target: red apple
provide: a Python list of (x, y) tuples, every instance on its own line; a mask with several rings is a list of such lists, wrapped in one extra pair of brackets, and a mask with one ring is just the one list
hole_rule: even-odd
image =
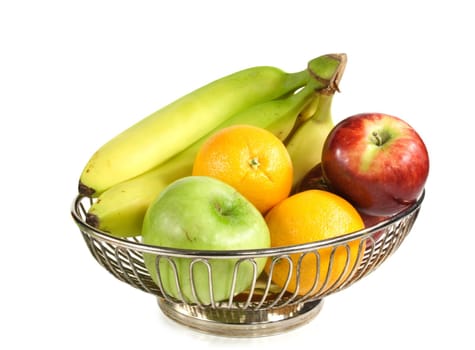
[[(360, 212), (360, 213), (366, 228), (371, 227), (390, 218), (389, 216), (374, 216), (370, 215)], [(367, 245), (373, 242), (377, 242), (381, 237), (383, 235), (384, 231), (382, 228), (381, 230), (371, 233), (372, 239), (367, 241)]]
[(392, 216), (417, 200), (423, 189), (427, 179), (429, 170), (429, 158), (427, 149), (420, 135), (406, 122), (398, 117), (379, 113), (365, 113), (351, 116), (336, 124), (326, 139), (322, 153), (322, 170), (325, 178), (335, 190), (355, 205), (359, 211), (371, 216)]
[(311, 189), (318, 189), (333, 192), (331, 187), (329, 183), (324, 179), (323, 175), (321, 163), (319, 163), (316, 165), (306, 173), (297, 187), (295, 192), (300, 192)]
[(380, 223), (381, 222), (390, 218), (390, 216), (375, 216), (369, 215), (365, 213), (360, 212), (360, 214), (364, 222), (365, 226), (366, 227), (370, 227)]

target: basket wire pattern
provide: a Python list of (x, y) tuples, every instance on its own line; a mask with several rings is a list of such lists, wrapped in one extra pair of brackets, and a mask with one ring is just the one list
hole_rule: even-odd
[[(324, 297), (348, 287), (376, 269), (392, 254), (396, 251), (410, 231), (417, 217), (424, 197), (423, 192), (418, 201), (402, 212), (376, 225), (354, 233), (332, 239), (293, 246), (251, 250), (211, 251), (193, 251), (150, 246), (141, 243), (139, 237), (123, 238), (116, 238), (87, 224), (85, 220), (87, 211), (92, 202), (89, 197), (77, 196), (73, 202), (71, 213), (92, 255), (99, 264), (119, 280), (156, 297), (160, 308), (166, 315), (178, 322), (202, 331), (227, 336), (260, 336), (273, 334), (294, 328), (309, 321), (319, 312)], [(215, 301), (212, 278), (213, 273), (212, 262), (220, 259), (234, 259), (235, 263), (229, 295), (225, 300)], [(303, 293), (299, 293), (302, 261), (310, 257), (315, 261), (315, 276), (311, 289)], [(199, 297), (193, 282), (195, 268), (199, 265), (203, 265), (208, 276), (208, 284), (209, 301), (205, 302)], [(189, 276), (192, 298), (185, 298), (180, 289), (181, 283), (176, 264), (177, 257), (189, 259)], [(173, 296), (168, 294), (163, 286), (158, 265), (165, 263), (174, 271), (175, 283), (178, 295)], [(236, 280), (243, 263), (251, 266), (252, 276), (249, 288), (245, 292), (235, 293)], [(288, 264), (287, 279), (282, 287), (273, 284), (273, 269), (278, 264)], [(154, 281), (144, 262), (144, 254), (154, 254), (157, 274)], [(267, 273), (258, 274), (257, 259), (267, 258), (270, 266)], [(337, 255), (346, 257), (342, 270), (334, 270)], [(357, 263), (350, 263), (350, 253), (354, 248), (357, 241)], [(288, 291), (287, 287), (292, 279), (296, 280), (293, 293)], [(324, 251), (328, 260), (326, 266), (322, 263)], [(339, 274), (334, 281), (328, 277), (333, 274)], [(321, 282), (320, 274), (325, 277)]]

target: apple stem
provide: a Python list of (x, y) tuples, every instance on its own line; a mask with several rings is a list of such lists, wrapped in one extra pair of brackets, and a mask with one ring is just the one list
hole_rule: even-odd
[(372, 132), (373, 139), (373, 143), (377, 145), (377, 146), (381, 146), (383, 142), (382, 143), (382, 139), (379, 134), (375, 131)]
[(389, 135), (387, 135), (387, 133), (375, 131), (374, 130), (371, 134), (372, 138), (372, 142), (377, 146), (379, 147), (385, 144), (388, 140), (389, 139)]

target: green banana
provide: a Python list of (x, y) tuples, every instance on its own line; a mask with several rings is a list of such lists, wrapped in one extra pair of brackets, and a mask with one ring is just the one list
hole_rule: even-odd
[(191, 175), (194, 160), (202, 144), (215, 132), (225, 127), (240, 124), (249, 124), (265, 128), (272, 132), (283, 141), (289, 134), (298, 115), (311, 101), (315, 95), (315, 86), (310, 84), (299, 92), (287, 98), (270, 101), (253, 107), (235, 115), (180, 153), (154, 169), (132, 179), (113, 186), (101, 194), (96, 202), (92, 205), (87, 214), (86, 221), (91, 225), (115, 236), (123, 237), (128, 236), (136, 236), (141, 234), (142, 222), (147, 208), (154, 199), (167, 185), (181, 177)]
[(277, 68), (268, 66), (259, 66), (242, 70), (214, 81), (182, 97), (136, 123), (113, 138), (98, 149), (89, 160), (84, 168), (79, 180), (79, 192), (84, 195), (96, 197), (105, 190), (121, 182), (132, 178), (153, 168), (184, 149), (231, 116), (254, 105), (277, 98), (305, 85), (310, 78), (307, 70), (295, 73), (287, 73)]
[(318, 98), (318, 106), (313, 116), (302, 124), (294, 132), (285, 142), (288, 151), (292, 161), (294, 173), (293, 178), (293, 188), (297, 187), (302, 179), (307, 173), (312, 168), (321, 161), (321, 157), (324, 141), (334, 125), (331, 113), (331, 106), (334, 93), (329, 94), (321, 92)]

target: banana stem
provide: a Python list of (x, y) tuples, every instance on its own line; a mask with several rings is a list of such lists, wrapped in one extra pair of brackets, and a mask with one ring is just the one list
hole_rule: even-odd
[(293, 93), (295, 90), (306, 85), (309, 81), (311, 79), (311, 75), (308, 69), (302, 71), (294, 73), (288, 73), (286, 79), (284, 83), (284, 90), (290, 92), (288, 93)]
[(347, 55), (343, 53), (341, 54), (329, 54), (318, 57), (312, 60), (308, 64), (308, 70), (313, 79), (317, 81), (320, 86), (317, 90), (322, 90), (326, 93), (332, 94), (337, 91), (339, 92), (339, 85), (345, 69), (347, 61)]
[(296, 73), (288, 73), (287, 80), (284, 84), (288, 91), (302, 86), (308, 83), (314, 84), (315, 91), (324, 91), (327, 93), (339, 92), (339, 85), (345, 69), (347, 60), (347, 56), (344, 52), (339, 54), (328, 54), (317, 57), (308, 62), (307, 69)]
[(328, 123), (333, 122), (332, 119), (331, 106), (332, 108), (332, 102), (334, 94), (320, 93), (319, 96), (319, 102), (316, 110), (314, 115), (312, 116), (312, 120), (319, 123)]

